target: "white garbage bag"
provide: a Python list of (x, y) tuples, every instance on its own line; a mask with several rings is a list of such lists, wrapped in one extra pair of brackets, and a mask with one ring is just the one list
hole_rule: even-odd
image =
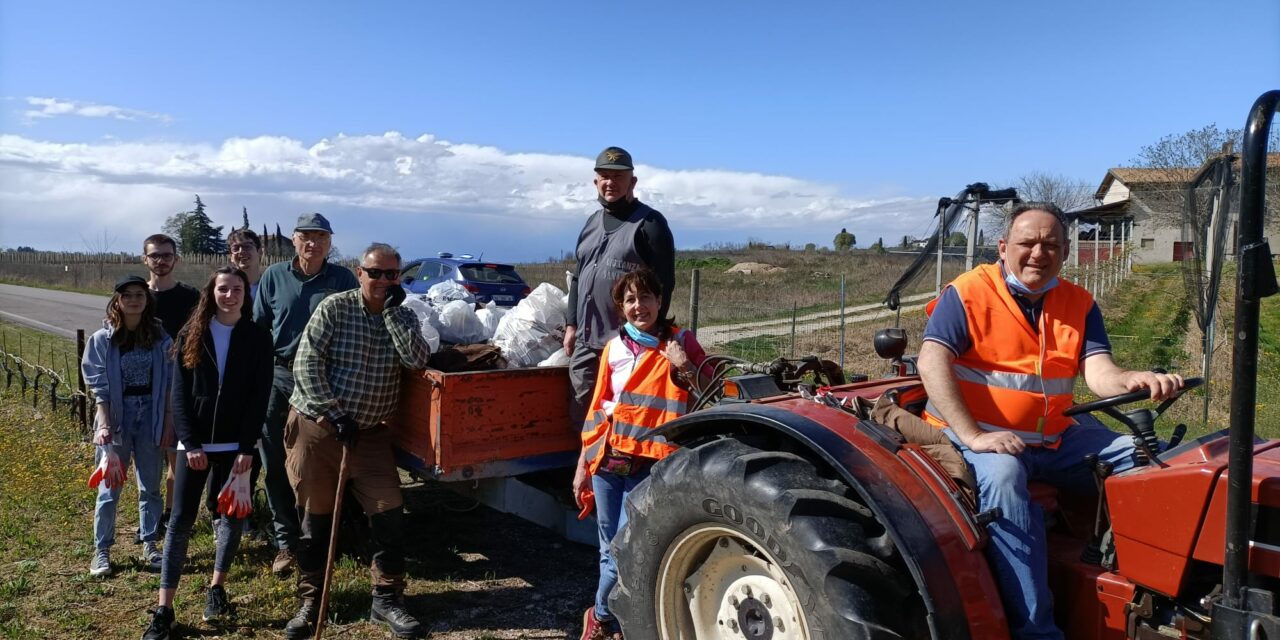
[(538, 324), (548, 329), (564, 328), (566, 320), (566, 294), (560, 289), (549, 283), (542, 283), (529, 294), (525, 299), (521, 301), (511, 313)]
[(437, 351), (440, 345), (439, 320), (437, 312), (424, 295), (410, 294), (402, 304), (414, 312), (420, 323), (420, 331), (428, 343), (433, 353)]
[(488, 339), (484, 325), (476, 315), (473, 303), (460, 300), (455, 300), (446, 304), (439, 311), (440, 337), (442, 341), (455, 344), (472, 344), (483, 343)]
[(539, 362), (537, 366), (539, 367), (562, 366), (567, 366), (570, 361), (569, 356), (565, 354), (564, 348), (562, 347), (547, 358)]
[(445, 281), (436, 284), (430, 287), (426, 295), (430, 302), (438, 307), (442, 307), (451, 301), (460, 300), (470, 303), (474, 303), (475, 299), (473, 294), (465, 289), (462, 285), (452, 281)]
[(495, 336), (498, 327), (502, 317), (507, 314), (507, 310), (497, 306), (496, 302), (491, 302), (480, 309), (475, 313), (484, 326), (486, 331), (486, 340), (491, 339)]
[(545, 283), (540, 285), (514, 308), (502, 317), (495, 332), (492, 342), (501, 348), (511, 367), (532, 367), (545, 360), (562, 347), (566, 317), (565, 294), (555, 286)]
[(514, 313), (508, 313), (502, 317), (492, 342), (502, 350), (510, 368), (531, 367), (545, 359), (561, 346), (563, 338), (563, 329), (554, 332), (532, 321), (520, 317)]

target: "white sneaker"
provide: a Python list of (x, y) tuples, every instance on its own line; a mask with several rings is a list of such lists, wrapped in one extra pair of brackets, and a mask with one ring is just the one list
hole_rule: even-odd
[(111, 575), (112, 570), (110, 562), (109, 549), (103, 548), (101, 549), (96, 549), (90, 567), (89, 572), (92, 577), (99, 577)]

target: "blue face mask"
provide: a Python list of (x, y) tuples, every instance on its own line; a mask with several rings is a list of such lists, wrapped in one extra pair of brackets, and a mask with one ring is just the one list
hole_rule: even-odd
[(632, 340), (645, 347), (653, 349), (657, 349), (659, 345), (658, 338), (637, 328), (629, 322), (623, 324), (623, 328)]
[(1059, 282), (1057, 276), (1052, 279), (1042, 287), (1032, 290), (1020, 281), (1015, 275), (1010, 272), (1005, 272), (1005, 281), (1011, 290), (1015, 293), (1023, 295), (1040, 295), (1058, 286)]

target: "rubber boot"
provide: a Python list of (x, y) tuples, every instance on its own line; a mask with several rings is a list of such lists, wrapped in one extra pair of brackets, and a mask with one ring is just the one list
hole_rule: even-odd
[(404, 609), (403, 598), (399, 591), (388, 587), (375, 587), (370, 616), (371, 621), (386, 625), (396, 638), (419, 638), (421, 633), (421, 623)]
[(298, 590), (300, 605), (293, 618), (289, 620), (285, 628), (285, 636), (290, 640), (306, 640), (313, 637), (314, 628), (319, 612), (319, 601), (324, 575), (322, 571), (300, 571), (298, 578)]

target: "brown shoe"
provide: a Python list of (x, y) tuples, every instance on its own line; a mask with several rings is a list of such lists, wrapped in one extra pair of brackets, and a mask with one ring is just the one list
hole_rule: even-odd
[(283, 549), (279, 551), (272, 564), (272, 571), (274, 575), (281, 577), (289, 575), (296, 565), (296, 561), (294, 553), (291, 550)]

